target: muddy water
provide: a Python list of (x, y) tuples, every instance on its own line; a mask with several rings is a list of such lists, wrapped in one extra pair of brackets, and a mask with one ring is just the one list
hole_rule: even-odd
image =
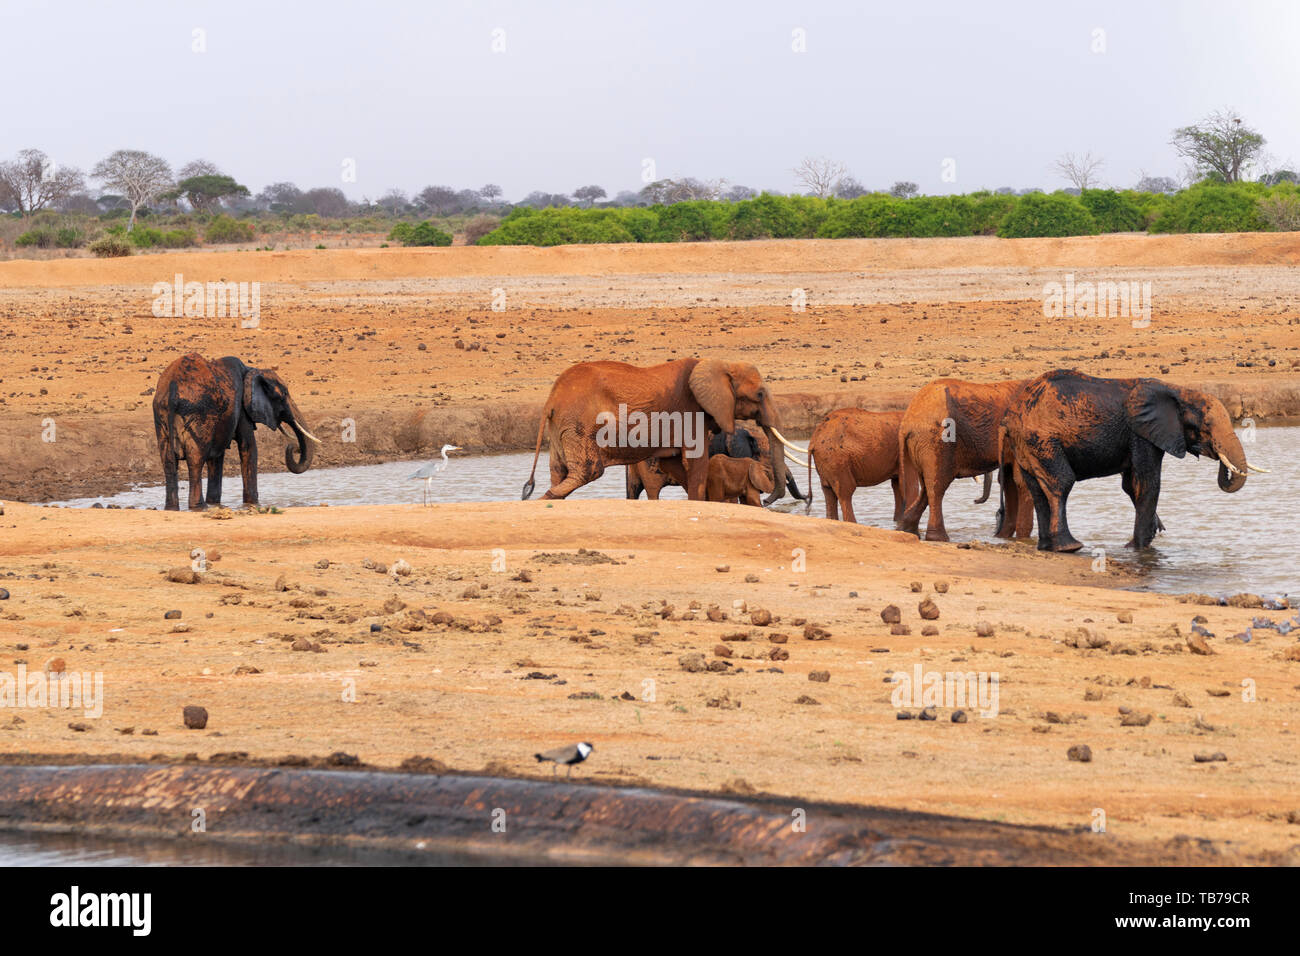
[[(1297, 540), (1300, 510), (1300, 427), (1259, 429), (1244, 445), (1250, 461), (1273, 472), (1252, 477), (1241, 491), (1231, 496), (1217, 490), (1215, 463), (1196, 459), (1165, 459), (1159, 513), (1168, 531), (1158, 535), (1152, 548), (1137, 556), (1123, 547), (1132, 534), (1133, 510), (1117, 476), (1077, 484), (1069, 501), (1071, 532), (1086, 545), (1084, 551), (1060, 560), (1094, 561), (1100, 549), (1106, 558), (1143, 571), (1147, 588), (1164, 592), (1300, 594), (1300, 544)], [(427, 483), (408, 477), (422, 462), (397, 462), (382, 465), (312, 470), (302, 475), (266, 474), (258, 478), (261, 504), (279, 506), (421, 503)], [(430, 502), (517, 500), (533, 459), (531, 454), (453, 457), (445, 469), (427, 487)], [(991, 540), (998, 486), (987, 504), (973, 504), (980, 488), (971, 480), (956, 483), (945, 498), (945, 521), (951, 540)], [(853, 503), (859, 522), (892, 528), (892, 497), (888, 484), (858, 491)], [(98, 503), (133, 507), (160, 507), (165, 494), (159, 485), (108, 497), (79, 499), (63, 503), (84, 508)], [(574, 494), (575, 498), (622, 498), (625, 494), (625, 470), (619, 466)], [(225, 477), (224, 501), (236, 507), (242, 499), (241, 483), (238, 475)], [(538, 467), (538, 496), (548, 484), (545, 453)], [(803, 504), (786, 498), (773, 508), (803, 514)], [(825, 515), (819, 485), (812, 516)], [(681, 489), (669, 488), (664, 497), (686, 497)], [(796, 476), (801, 488), (806, 484), (806, 472)], [(182, 481), (181, 500), (186, 501), (186, 486)]]

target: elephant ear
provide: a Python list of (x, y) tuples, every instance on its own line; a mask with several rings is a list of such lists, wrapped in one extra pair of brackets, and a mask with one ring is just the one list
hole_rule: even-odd
[(735, 429), (735, 398), (730, 374), (726, 363), (718, 360), (705, 360), (699, 362), (691, 372), (688, 381), (689, 388), (698, 403), (714, 420), (724, 433), (731, 435)]
[(761, 493), (767, 494), (773, 491), (774, 487), (773, 481), (765, 467), (758, 460), (750, 459), (748, 469), (749, 481)]
[(250, 369), (245, 378), (244, 385), (243, 402), (245, 410), (251, 420), (274, 429), (278, 425), (274, 420), (274, 410), (267, 383), (262, 373)]
[(1149, 382), (1139, 386), (1130, 399), (1130, 421), (1134, 432), (1165, 452), (1177, 458), (1183, 458), (1187, 450), (1181, 419), (1181, 409), (1179, 397), (1169, 386), (1159, 382)]

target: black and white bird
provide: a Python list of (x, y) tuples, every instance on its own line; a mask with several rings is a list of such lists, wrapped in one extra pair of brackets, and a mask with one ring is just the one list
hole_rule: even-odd
[(579, 743), (545, 752), (534, 754), (535, 758), (538, 762), (553, 761), (553, 775), (561, 764), (568, 766), (570, 776), (573, 766), (586, 760), (594, 749), (593, 744), (586, 742)]

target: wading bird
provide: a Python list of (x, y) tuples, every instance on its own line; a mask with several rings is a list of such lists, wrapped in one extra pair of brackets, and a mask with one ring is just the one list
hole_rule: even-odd
[(424, 499), (425, 507), (429, 504), (428, 497), (432, 482), (435, 475), (446, 470), (449, 462), (448, 455), (449, 451), (461, 450), (461, 447), (448, 444), (443, 445), (441, 451), (441, 460), (428, 463), (417, 470), (408, 477), (412, 479), (421, 479), (425, 480)]
[(553, 776), (558, 769), (561, 764), (568, 766), (568, 775), (571, 775), (573, 766), (584, 761), (595, 748), (591, 743), (581, 742), (577, 744), (541, 753), (535, 753), (535, 758), (539, 763), (547, 761), (553, 762)]

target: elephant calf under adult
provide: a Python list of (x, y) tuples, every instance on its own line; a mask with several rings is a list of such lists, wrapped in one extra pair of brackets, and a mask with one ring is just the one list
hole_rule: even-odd
[(774, 489), (773, 479), (761, 462), (749, 457), (735, 458), (725, 455), (710, 456), (706, 489), (707, 500), (715, 502), (733, 502), (762, 507), (761, 495), (769, 493)]
[[(663, 488), (672, 485), (685, 486), (685, 473), (674, 459), (648, 459), (626, 467), (626, 497), (630, 500), (638, 500), (643, 490), (649, 500), (658, 500)], [(731, 437), (720, 432), (712, 434), (709, 445), (709, 456), (726, 455), (732, 458), (750, 458), (763, 463), (764, 467), (774, 472), (770, 459), (770, 446), (765, 442), (760, 443), (757, 437), (744, 427), (738, 424)], [(788, 470), (785, 489), (773, 489), (763, 503), (768, 506), (782, 497), (787, 489), (795, 499), (804, 500), (805, 496), (799, 489), (793, 473)], [(786, 456), (799, 465), (806, 464), (788, 451)]]
[(856, 488), (873, 486), (889, 480), (894, 498), (894, 522), (901, 521), (906, 497), (900, 479), (899, 456), (899, 429), (903, 415), (902, 411), (876, 412), (855, 408), (845, 408), (831, 412), (818, 424), (808, 442), (809, 494), (806, 509), (811, 510), (812, 471), (814, 459), (824, 498), (827, 518), (836, 519), (842, 509), (844, 521), (857, 523), (851, 501)]
[(1054, 370), (1031, 381), (1008, 409), (1003, 426), (1008, 449), (1021, 469), (1040, 523), (1038, 549), (1069, 552), (1083, 547), (1068, 531), (1066, 503), (1075, 481), (1121, 474), (1123, 488), (1135, 505), (1134, 532), (1128, 546), (1140, 549), (1149, 545), (1160, 523), (1156, 513), (1164, 454), (1210, 456), (1219, 460), (1218, 483), (1223, 492), (1236, 492), (1244, 485), (1249, 471), (1265, 471), (1249, 464), (1226, 409), (1218, 399), (1198, 390), (1171, 385), (1156, 379), (1101, 379), (1072, 370)]
[[(224, 457), (232, 441), (238, 444), (245, 504), (258, 504), (256, 424), (282, 431), (286, 425), (292, 429), (298, 445), (285, 447), (285, 466), (296, 475), (309, 469), (318, 439), (308, 431), (285, 385), (275, 372), (250, 368), (235, 356), (212, 361), (192, 352), (175, 360), (161, 374), (153, 400), (153, 415), (166, 486), (165, 510), (179, 510), (178, 461), (185, 458), (189, 470), (189, 510), (203, 510), (207, 504), (220, 504)], [(206, 465), (208, 476), (206, 504), (202, 495), (202, 474)]]
[[(539, 426), (533, 469), (521, 495), (526, 500), (535, 488), (535, 473), (544, 436), (550, 439), (550, 485), (544, 499), (565, 498), (576, 489), (599, 478), (609, 465), (631, 465), (647, 459), (677, 460), (690, 500), (705, 500), (710, 430), (732, 435), (737, 419), (753, 419), (764, 431), (772, 447), (789, 444), (780, 435), (774, 401), (758, 370), (752, 364), (717, 360), (682, 359), (646, 368), (608, 361), (580, 363), (569, 368), (558, 378), (545, 404)], [(772, 455), (776, 486), (784, 486), (787, 478), (783, 455)]]

